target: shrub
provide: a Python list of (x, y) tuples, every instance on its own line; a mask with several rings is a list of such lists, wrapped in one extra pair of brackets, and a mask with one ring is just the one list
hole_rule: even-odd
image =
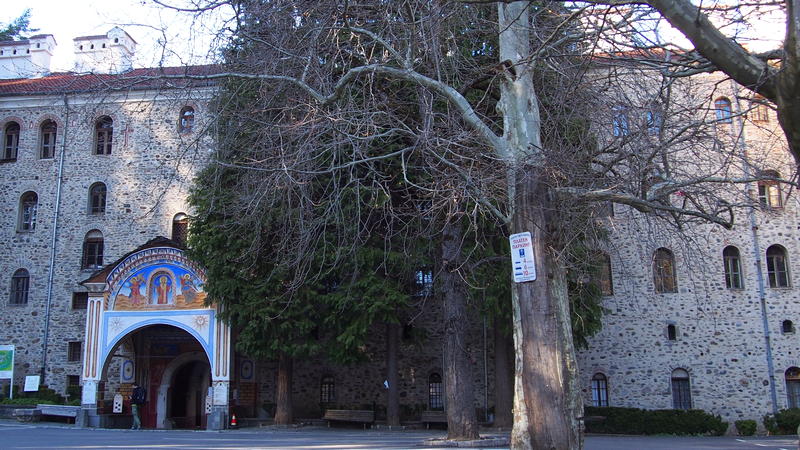
[(755, 434), (757, 427), (756, 420), (736, 420), (735, 424), (738, 434), (742, 436), (751, 436)]
[(778, 434), (778, 429), (777, 422), (773, 414), (767, 414), (763, 417), (762, 422), (765, 428), (768, 432), (768, 434)]
[(57, 404), (57, 402), (47, 398), (28, 397), (24, 397), (20, 398), (16, 397), (12, 399), (6, 398), (0, 400), (0, 404), (17, 405), (25, 405), (48, 404)]
[(796, 434), (799, 426), (800, 426), (800, 409), (794, 408), (781, 410), (776, 414), (766, 414), (763, 419), (763, 424), (770, 434)]
[(586, 421), (586, 431), (594, 433), (629, 434), (642, 434), (646, 435), (657, 434), (692, 435), (721, 435), (726, 432), (728, 424), (719, 417), (700, 410), (646, 410), (634, 408), (602, 407), (585, 407), (585, 416), (601, 416), (604, 420)]

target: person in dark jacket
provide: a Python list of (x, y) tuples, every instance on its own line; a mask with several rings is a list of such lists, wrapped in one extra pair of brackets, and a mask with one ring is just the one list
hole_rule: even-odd
[(144, 388), (138, 385), (138, 383), (133, 383), (133, 390), (131, 396), (132, 413), (133, 421), (132, 430), (137, 430), (141, 428), (141, 422), (139, 414), (139, 410), (141, 406), (146, 402), (146, 392)]

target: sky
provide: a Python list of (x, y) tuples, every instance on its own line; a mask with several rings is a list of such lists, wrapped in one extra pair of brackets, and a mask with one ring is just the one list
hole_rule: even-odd
[(220, 18), (222, 13), (205, 17), (202, 22), (192, 20), (191, 15), (167, 10), (147, 0), (31, 0), (17, 1), (5, 0), (0, 13), (0, 24), (6, 24), (20, 16), (26, 8), (31, 8), (31, 26), (40, 30), (36, 34), (53, 34), (57, 44), (51, 63), (51, 69), (55, 71), (72, 69), (73, 63), (73, 41), (74, 37), (104, 34), (114, 26), (120, 26), (138, 42), (134, 67), (156, 67), (163, 61), (167, 65), (197, 64), (211, 61), (209, 53), (214, 44), (213, 37), (224, 24)]
[[(73, 38), (80, 36), (104, 34), (114, 26), (119, 26), (128, 32), (138, 43), (134, 67), (174, 66), (207, 63), (213, 60), (216, 47), (214, 37), (225, 25), (224, 18), (231, 16), (231, 11), (227, 9), (204, 15), (202, 20), (194, 20), (191, 14), (172, 11), (157, 5), (150, 0), (27, 0), (15, 2), (5, 0), (0, 13), (0, 24), (8, 23), (23, 13), (26, 8), (31, 8), (31, 27), (39, 29), (38, 33), (53, 34), (58, 44), (51, 62), (51, 71), (68, 70), (73, 67)], [(776, 47), (783, 38), (783, 17), (773, 16), (769, 21), (754, 29), (745, 30), (743, 34), (758, 37), (745, 43), (751, 51), (764, 51)], [(692, 46), (675, 32), (663, 31), (666, 40), (687, 48)], [(176, 4), (187, 3), (182, 0), (162, 0)]]

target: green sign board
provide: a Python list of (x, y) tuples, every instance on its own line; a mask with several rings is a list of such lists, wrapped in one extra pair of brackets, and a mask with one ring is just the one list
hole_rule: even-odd
[(13, 378), (14, 358), (14, 345), (0, 345), (0, 379), (9, 379)]

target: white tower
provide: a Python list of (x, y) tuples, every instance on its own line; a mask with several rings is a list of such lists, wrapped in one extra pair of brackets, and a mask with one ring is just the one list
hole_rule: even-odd
[(108, 73), (123, 73), (131, 69), (137, 43), (129, 34), (119, 27), (114, 27), (104, 35), (78, 37), (74, 39), (75, 72)]

